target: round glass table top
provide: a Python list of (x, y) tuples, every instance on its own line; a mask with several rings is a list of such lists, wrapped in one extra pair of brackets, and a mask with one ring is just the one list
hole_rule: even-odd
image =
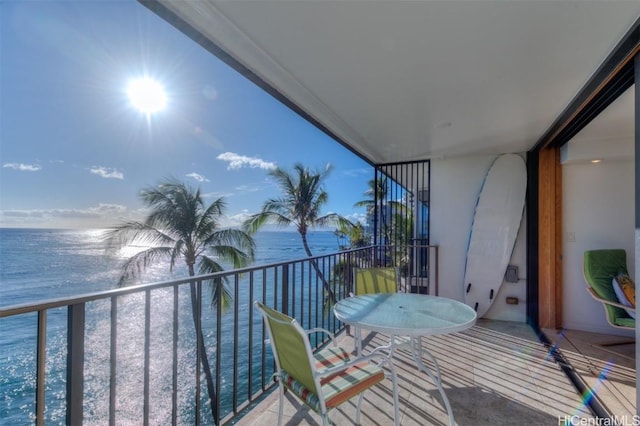
[(451, 333), (464, 330), (474, 325), (476, 321), (476, 313), (474, 309), (462, 302), (442, 297), (408, 293), (378, 293), (349, 297), (339, 301), (334, 307), (334, 313), (337, 319), (347, 324), (358, 326), (369, 330), (398, 335), (405, 335), (422, 336)]

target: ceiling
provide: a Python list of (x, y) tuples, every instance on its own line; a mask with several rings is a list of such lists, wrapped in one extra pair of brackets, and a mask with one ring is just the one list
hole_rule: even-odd
[[(640, 1), (377, 1), (263, 0), (178, 2), (171, 0), (159, 0), (164, 9), (161, 15), (206, 46), (212, 42), (219, 55), (262, 80), (260, 84), (290, 103), (359, 155), (374, 164), (456, 156), (521, 152), (530, 150), (581, 89), (640, 16)], [(627, 108), (618, 108), (608, 124), (599, 123), (598, 132), (620, 131), (620, 122), (633, 122), (633, 103)]]

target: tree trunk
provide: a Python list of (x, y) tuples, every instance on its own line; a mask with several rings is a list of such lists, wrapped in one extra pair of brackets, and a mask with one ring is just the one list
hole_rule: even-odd
[[(311, 259), (310, 262), (314, 268), (317, 274), (320, 278), (327, 293), (330, 301), (333, 305), (337, 302), (334, 294), (329, 283), (326, 280), (315, 259)], [(312, 257), (313, 256), (311, 252), (307, 242), (306, 233), (301, 232), (300, 234), (302, 239), (304, 249), (308, 257)]]
[[(198, 328), (198, 301), (196, 284), (192, 281), (190, 284), (190, 291), (191, 299), (192, 315), (197, 336), (198, 345), (197, 349), (200, 353), (201, 360), (209, 397), (209, 403), (214, 421), (217, 425), (217, 413), (216, 394), (211, 371), (201, 326)], [(189, 265), (189, 275), (194, 277), (195, 273), (192, 265)]]

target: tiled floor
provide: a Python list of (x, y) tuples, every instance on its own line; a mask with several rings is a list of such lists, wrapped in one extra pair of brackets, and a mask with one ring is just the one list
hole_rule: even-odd
[[(473, 426), (490, 425), (558, 425), (561, 419), (593, 419), (593, 415), (559, 365), (526, 324), (480, 320), (474, 327), (462, 333), (425, 338), (424, 343), (437, 359), (441, 368), (443, 385), (452, 407), (456, 424)], [(618, 364), (608, 353), (603, 360), (589, 351), (593, 349), (587, 342), (590, 336), (578, 333), (553, 333), (550, 338), (558, 341), (561, 352), (585, 378), (585, 382), (596, 386), (607, 406), (618, 415), (635, 413), (635, 363), (621, 356)], [(425, 373), (419, 372), (409, 354), (399, 350), (394, 357), (398, 375), (400, 419), (401, 425), (449, 425), (450, 421), (439, 392)], [(366, 393), (362, 406), (361, 425), (393, 425), (393, 412), (390, 380)], [(276, 391), (236, 424), (242, 425), (277, 425), (278, 396)], [(284, 409), (284, 425), (321, 425), (321, 419), (288, 393)], [(356, 408), (354, 403), (348, 402), (332, 412), (331, 417), (336, 425), (354, 424)], [(386, 343), (387, 336), (372, 333), (366, 341), (367, 347), (372, 348)], [(349, 348), (353, 339), (344, 335), (342, 343)], [(424, 357), (424, 362), (429, 365), (428, 358)]]

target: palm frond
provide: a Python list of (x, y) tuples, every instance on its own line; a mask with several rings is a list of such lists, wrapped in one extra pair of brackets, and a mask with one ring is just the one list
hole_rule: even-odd
[(284, 216), (292, 214), (292, 204), (289, 199), (281, 198), (276, 199), (271, 199), (266, 201), (263, 205), (262, 212), (270, 212), (277, 213)]
[(212, 203), (200, 216), (193, 232), (193, 243), (196, 248), (194, 252), (199, 253), (206, 249), (207, 245), (212, 244), (212, 235), (219, 231), (220, 225), (220, 219), (224, 214), (226, 204), (221, 197)]
[(166, 246), (174, 243), (174, 241), (172, 237), (156, 228), (140, 222), (130, 221), (109, 230), (105, 231), (103, 235), (103, 242), (107, 251), (115, 251), (127, 246)]
[(285, 170), (281, 168), (277, 167), (277, 168), (270, 171), (268, 175), (272, 176), (283, 190), (284, 193), (290, 193), (292, 189), (296, 186), (292, 179), (292, 176)]
[(264, 211), (252, 215), (244, 222), (242, 227), (244, 231), (251, 235), (252, 235), (259, 231), (267, 222), (271, 221), (275, 224), (279, 226), (289, 226), (292, 222), (291, 218), (287, 217), (287, 216), (277, 212), (273, 211)]
[[(219, 277), (207, 281), (207, 283), (210, 287), (211, 291), (211, 298), (210, 302), (212, 307), (216, 307), (220, 299), (223, 309), (230, 307), (233, 300), (233, 296), (231, 292), (227, 287), (227, 282), (225, 278)], [(203, 255), (200, 258), (198, 269), (199, 274), (204, 275), (224, 271), (221, 265), (211, 258)]]
[(183, 240), (178, 240), (172, 248), (170, 258), (170, 271), (173, 271), (177, 262), (184, 259), (184, 248), (185, 244)]
[(233, 246), (227, 246), (218, 244), (212, 247), (211, 253), (223, 260), (232, 264), (235, 269), (241, 268), (249, 265), (252, 259), (249, 254), (246, 253)]
[(171, 256), (172, 248), (170, 247), (153, 247), (138, 253), (127, 259), (123, 265), (121, 274), (118, 282), (118, 286), (122, 286), (131, 280), (139, 278), (141, 274), (145, 272), (150, 265), (160, 260)]
[(374, 200), (362, 200), (355, 203), (354, 202), (354, 207), (362, 207), (369, 208), (375, 204)]
[(249, 257), (254, 258), (256, 245), (254, 239), (241, 230), (230, 228), (226, 228), (215, 233), (216, 240), (222, 243), (233, 246), (246, 253)]
[(203, 242), (203, 252), (208, 251), (214, 253), (222, 259), (232, 263), (236, 269), (248, 265), (255, 258), (255, 241), (246, 233), (236, 229), (223, 229), (211, 234), (208, 239)]
[(349, 232), (357, 227), (357, 225), (348, 219), (338, 214), (334, 213), (331, 213), (317, 219), (319, 223), (326, 224), (334, 224), (340, 229)]

